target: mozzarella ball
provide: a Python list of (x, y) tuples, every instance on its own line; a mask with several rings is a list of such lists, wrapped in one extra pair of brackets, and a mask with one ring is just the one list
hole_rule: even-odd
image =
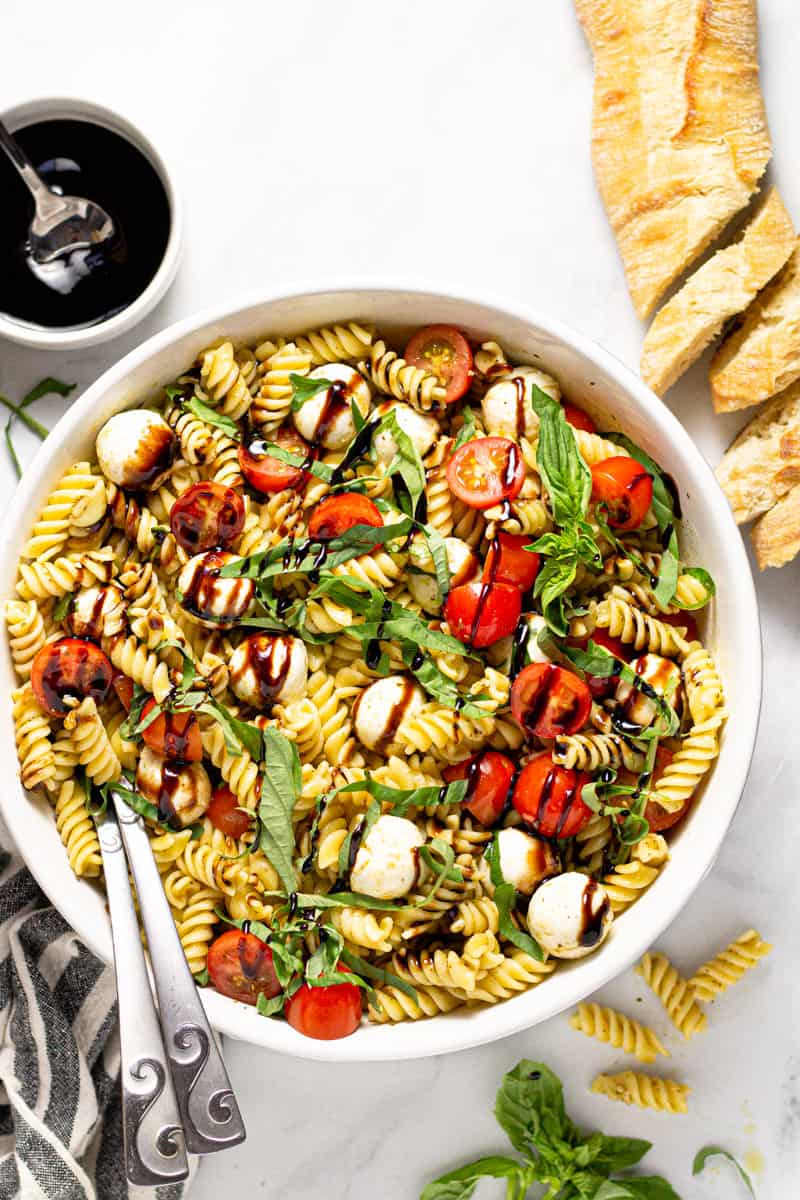
[(581, 958), (594, 950), (607, 938), (613, 919), (609, 898), (604, 888), (593, 879), (579, 872), (566, 872), (546, 881), (534, 892), (529, 906), (527, 919), (531, 934), (544, 950), (555, 957), (568, 959)]
[[(423, 609), (429, 612), (438, 612), (442, 603), (442, 597), (436, 580), (434, 563), (424, 539), (419, 540), (415, 539), (411, 553), (411, 563), (416, 571), (408, 571), (406, 579), (410, 593)], [(448, 566), (451, 578), (450, 582), (451, 588), (470, 582), (480, 575), (480, 563), (475, 553), (467, 543), (456, 537), (446, 537), (444, 541)]]
[(532, 406), (532, 389), (535, 385), (555, 400), (560, 402), (560, 387), (555, 379), (533, 367), (518, 367), (510, 374), (491, 386), (482, 399), (482, 410), (487, 433), (515, 438), (523, 434), (528, 437), (534, 436), (538, 429), (539, 420)]
[[(676, 712), (680, 712), (682, 701), (681, 670), (677, 664), (657, 654), (647, 654), (633, 661), (630, 665), (635, 674), (669, 704)], [(620, 679), (615, 695), (627, 721), (634, 725), (644, 727), (650, 726), (656, 718), (657, 708), (652, 699), (630, 683)]]
[[(407, 434), (420, 456), (423, 457), (433, 445), (439, 434), (439, 423), (434, 417), (420, 413), (406, 403), (389, 401), (381, 404), (375, 409), (375, 414), (382, 417), (389, 412), (394, 412), (400, 430)], [(387, 465), (391, 463), (397, 452), (397, 447), (394, 436), (386, 429), (377, 432), (373, 439), (373, 448), (379, 461)]]
[(351, 890), (379, 899), (395, 899), (407, 894), (415, 884), (419, 875), (418, 847), (424, 843), (423, 834), (411, 820), (390, 815), (383, 815), (378, 818), (357, 852), (350, 878)]
[(422, 689), (405, 675), (391, 675), (377, 680), (364, 689), (353, 704), (352, 714), (355, 733), (362, 744), (369, 749), (381, 748), (390, 743), (403, 719), (418, 713), (425, 703), (425, 695)]
[(131, 489), (151, 488), (159, 483), (171, 466), (177, 447), (177, 440), (173, 432), (161, 416), (151, 410), (138, 408), (115, 414), (106, 423), (97, 435), (96, 444), (97, 459), (104, 476), (121, 487)]
[(244, 617), (252, 601), (254, 593), (254, 581), (249, 579), (220, 577), (219, 570), (228, 563), (236, 561), (236, 555), (223, 551), (213, 551), (193, 556), (183, 567), (178, 578), (177, 588), (181, 595), (180, 603), (189, 616), (199, 623), (210, 628), (224, 628), (232, 626)]
[(310, 443), (334, 450), (345, 448), (356, 434), (356, 428), (352, 418), (351, 405), (354, 401), (363, 418), (367, 416), (371, 405), (371, 387), (355, 368), (346, 364), (334, 363), (317, 367), (309, 373), (308, 379), (326, 379), (331, 381), (333, 386), (316, 394), (304, 403), (293, 415), (294, 424), (299, 433)]
[(160, 813), (167, 819), (175, 819), (184, 827), (200, 819), (209, 807), (212, 791), (208, 774), (202, 764), (196, 762), (180, 765), (168, 761), (149, 747), (144, 745), (137, 765), (136, 778), (136, 788), (143, 797), (158, 808)]
[(120, 632), (125, 620), (125, 603), (118, 587), (110, 586), (84, 588), (76, 593), (64, 623), (69, 633), (76, 637), (97, 641), (105, 634), (111, 635)]
[(297, 637), (279, 635), (253, 634), (234, 649), (229, 662), (230, 685), (238, 698), (257, 709), (261, 709), (278, 702), (285, 704), (302, 698), (306, 692), (308, 669), (308, 658), (305, 644)]
[(498, 835), (498, 843), (501, 872), (505, 880), (511, 883), (520, 892), (529, 895), (542, 880), (557, 873), (560, 869), (559, 859), (549, 843), (534, 837), (516, 828), (503, 828)]

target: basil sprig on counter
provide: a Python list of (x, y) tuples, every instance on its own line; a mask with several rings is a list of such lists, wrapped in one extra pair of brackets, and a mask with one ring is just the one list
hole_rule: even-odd
[(584, 563), (599, 571), (602, 566), (602, 557), (586, 515), (591, 492), (591, 473), (580, 455), (572, 428), (566, 420), (562, 406), (535, 385), (532, 389), (532, 405), (539, 419), (539, 439), (537, 449), (537, 465), (548, 493), (557, 530), (543, 534), (530, 548), (546, 557), (534, 585), (534, 596), (540, 599), (544, 617), (552, 630), (562, 636), (566, 636), (568, 625), (563, 596), (574, 581), (580, 564)]
[(750, 1194), (755, 1200), (756, 1192), (749, 1174), (732, 1153), (722, 1147), (715, 1145), (708, 1145), (699, 1150), (695, 1156), (692, 1167), (692, 1174), (696, 1176), (702, 1173), (709, 1159), (713, 1157), (722, 1157), (732, 1165)]
[(545, 1064), (523, 1059), (504, 1077), (497, 1095), (494, 1114), (519, 1157), (501, 1154), (486, 1156), (443, 1175), (423, 1189), (419, 1200), (470, 1200), (481, 1178), (506, 1179), (506, 1200), (523, 1200), (535, 1184), (547, 1189), (535, 1193), (544, 1200), (681, 1200), (667, 1181), (660, 1176), (618, 1175), (637, 1165), (651, 1148), (650, 1141), (583, 1132), (566, 1113), (561, 1082)]

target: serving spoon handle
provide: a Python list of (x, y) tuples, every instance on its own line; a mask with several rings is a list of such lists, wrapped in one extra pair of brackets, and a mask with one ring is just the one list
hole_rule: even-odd
[(188, 1151), (205, 1155), (235, 1145), (246, 1139), (245, 1128), (221, 1054), (207, 1020), (196, 984), (190, 972), (158, 871), (142, 819), (125, 801), (126, 782), (123, 777), (113, 788), (112, 795), (127, 855), (133, 874), (155, 982), (164, 1045), (174, 1083)]
[(108, 808), (96, 820), (112, 926), (112, 936), (117, 984), (121, 1056), (123, 1130), (126, 1173), (130, 1183), (147, 1187), (186, 1179), (189, 1170), (177, 1102), (151, 990), (128, 875), (127, 863), (116, 815)]
[(0, 119), (0, 144), (33, 197), (38, 218), (45, 220), (58, 213), (64, 206), (64, 200), (50, 189), (40, 176), (20, 145), (12, 135), (4, 123)]

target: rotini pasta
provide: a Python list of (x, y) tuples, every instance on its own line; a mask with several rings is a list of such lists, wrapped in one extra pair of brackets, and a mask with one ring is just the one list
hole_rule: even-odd
[(700, 966), (689, 981), (689, 985), (693, 991), (696, 999), (704, 1003), (712, 1001), (740, 979), (771, 951), (771, 945), (763, 941), (755, 930), (750, 929), (741, 934), (713, 958)]
[(570, 1024), (574, 1029), (635, 1057), (644, 1064), (654, 1063), (658, 1055), (669, 1056), (668, 1052), (652, 1029), (616, 1010), (593, 1003), (582, 1003), (570, 1019)]
[(678, 1031), (688, 1040), (705, 1029), (707, 1021), (706, 1016), (697, 1006), (692, 986), (680, 975), (664, 954), (647, 952), (636, 970), (650, 987), (663, 1005), (670, 1019)]
[(591, 1091), (613, 1100), (647, 1109), (677, 1114), (688, 1112), (687, 1100), (690, 1090), (687, 1086), (672, 1080), (660, 1078), (629, 1070), (616, 1074), (599, 1074), (592, 1083)]

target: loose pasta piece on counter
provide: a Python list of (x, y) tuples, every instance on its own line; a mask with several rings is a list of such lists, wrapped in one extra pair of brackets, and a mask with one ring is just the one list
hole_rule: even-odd
[(688, 1110), (689, 1087), (670, 1079), (664, 1079), (631, 1070), (627, 1070), (616, 1074), (600, 1074), (593, 1081), (590, 1091), (616, 1101), (646, 1109), (677, 1114), (685, 1114)]
[(741, 934), (713, 958), (699, 967), (689, 982), (696, 999), (705, 1003), (711, 1002), (739, 980), (773, 949), (771, 944), (764, 942), (756, 930), (750, 929)]

